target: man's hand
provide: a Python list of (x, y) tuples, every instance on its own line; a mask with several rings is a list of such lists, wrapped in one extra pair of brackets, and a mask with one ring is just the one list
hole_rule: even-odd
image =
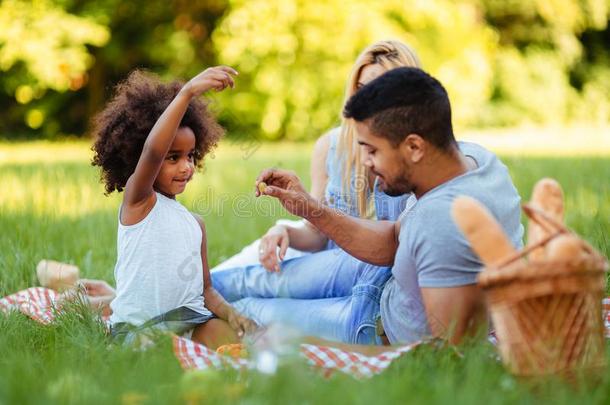
[[(290, 213), (304, 218), (308, 218), (315, 213), (318, 202), (306, 191), (297, 175), (293, 172), (279, 169), (267, 169), (262, 171), (255, 182), (256, 196), (266, 195), (278, 198), (286, 210)], [(265, 183), (265, 186), (259, 186), (260, 183)]]
[(243, 337), (245, 333), (252, 333), (258, 329), (258, 325), (253, 321), (249, 318), (245, 317), (235, 310), (231, 309), (228, 314), (227, 321), (233, 330), (234, 328), (239, 338)]
[(233, 77), (239, 74), (234, 68), (226, 66), (218, 66), (216, 67), (208, 68), (191, 79), (183, 88), (180, 92), (185, 92), (192, 98), (197, 97), (206, 92), (212, 89), (216, 90), (218, 92), (223, 90), (228, 87), (234, 88), (235, 85)]
[[(265, 235), (261, 239), (259, 247), (259, 260), (265, 269), (272, 272), (279, 272), (280, 268), (279, 264), (284, 258), (289, 245), (290, 240), (287, 228), (282, 225), (275, 225), (269, 229)], [(279, 246), (279, 253), (276, 251)]]
[(306, 219), (318, 230), (332, 240), (352, 256), (369, 263), (382, 266), (392, 265), (398, 245), (398, 230), (399, 222), (370, 220), (352, 217), (345, 213), (324, 205), (306, 192), (298, 177), (293, 172), (277, 169), (268, 169), (261, 172), (256, 181), (256, 196), (267, 195), (278, 198), (288, 212)]

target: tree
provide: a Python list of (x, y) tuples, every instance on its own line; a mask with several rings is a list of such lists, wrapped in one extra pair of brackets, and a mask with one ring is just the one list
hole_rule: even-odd
[[(215, 56), (209, 38), (217, 20), (225, 11), (226, 5), (223, 0), (196, 2), (184, 0), (132, 0), (128, 2), (119, 0), (94, 1), (90, 0), (45, 0), (27, 1), (11, 0), (0, 4), (0, 26), (23, 27), (28, 30), (27, 42), (15, 29), (0, 32), (0, 62), (4, 55), (14, 53), (13, 49), (31, 48), (29, 38), (41, 49), (49, 48), (48, 41), (57, 47), (57, 53), (39, 53), (36, 66), (44, 68), (68, 63), (68, 77), (76, 76), (77, 80), (69, 79), (67, 88), (64, 84), (51, 85), (41, 75), (32, 75), (31, 63), (24, 57), (8, 68), (0, 80), (5, 96), (0, 95), (0, 133), (11, 136), (24, 132), (29, 136), (53, 137), (57, 134), (86, 134), (89, 121), (109, 97), (112, 87), (136, 68), (148, 69), (167, 79), (187, 78), (206, 66), (215, 63)], [(31, 115), (31, 111), (36, 111), (39, 118), (36, 126), (24, 126), (23, 117)], [(23, 85), (31, 86), (34, 97), (28, 98), (23, 90), (16, 92)], [(28, 32), (35, 25), (40, 29)]]
[(42, 109), (30, 106), (32, 102), (43, 97), (49, 89), (61, 92), (80, 89), (86, 82), (86, 73), (94, 61), (87, 46), (102, 46), (109, 40), (109, 32), (107, 28), (85, 17), (81, 17), (70, 14), (48, 0), (36, 0), (29, 2), (14, 0), (5, 0), (0, 5), (0, 24), (3, 28), (0, 32), (0, 70), (4, 71), (3, 91), (14, 98), (19, 104), (15, 109), (15, 113), (24, 116), (25, 122), (31, 129), (39, 128), (45, 121), (45, 113)]
[(482, 7), (487, 23), (497, 29), (501, 46), (492, 63), (495, 74), (493, 97), (481, 116), (480, 125), (500, 124), (511, 125), (529, 121), (537, 123), (555, 123), (573, 120), (606, 123), (610, 120), (610, 70), (608, 62), (610, 48), (608, 39), (603, 46), (603, 37), (608, 38), (608, 19), (610, 15), (610, 2), (606, 0), (482, 0)]
[(101, 0), (5, 0), (0, 5), (0, 136), (54, 137), (58, 134), (86, 134), (88, 122), (109, 97), (112, 87), (136, 67), (151, 70), (166, 79), (187, 78), (205, 67), (219, 62), (235, 66), (240, 72), (237, 90), (211, 97), (230, 136), (261, 137), (265, 139), (313, 139), (339, 122), (347, 76), (359, 52), (373, 41), (389, 38), (402, 40), (416, 49), (425, 69), (440, 79), (450, 93), (456, 127), (513, 125), (525, 122), (550, 123), (574, 121), (610, 123), (610, 0), (387, 0), (374, 2), (366, 0)]
[(236, 66), (240, 73), (239, 92), (222, 95), (222, 104), (235, 116), (242, 117), (237, 124), (238, 130), (261, 132), (266, 139), (303, 139), (316, 137), (339, 122), (343, 93), (349, 71), (358, 53), (375, 40), (391, 38), (403, 40), (413, 46), (420, 54), (424, 67), (440, 78), (446, 86), (456, 107), (456, 119), (459, 124), (468, 123), (477, 112), (477, 108), (490, 96), (492, 73), (488, 62), (496, 47), (496, 37), (493, 31), (486, 25), (472, 2), (458, 2), (439, 0), (415, 2), (406, 8), (404, 1), (393, 0), (378, 2), (355, 0), (289, 0), (278, 2), (270, 2), (263, 0), (233, 0), (230, 4), (230, 11), (215, 31), (213, 38), (220, 62)]

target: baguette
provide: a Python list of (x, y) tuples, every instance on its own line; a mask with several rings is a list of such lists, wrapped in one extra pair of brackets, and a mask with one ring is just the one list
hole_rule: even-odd
[[(564, 220), (564, 200), (562, 188), (556, 180), (549, 178), (543, 178), (536, 183), (533, 190), (530, 203), (536, 208), (540, 209), (551, 218), (562, 224)], [(549, 235), (549, 232), (531, 220), (528, 227), (528, 244), (532, 245), (537, 243)], [(530, 252), (530, 259), (534, 260), (538, 260), (542, 259), (546, 256), (544, 247), (540, 247)]]
[(452, 216), (454, 221), (462, 232), (470, 244), (472, 249), (479, 257), (486, 267), (496, 266), (509, 257), (515, 255), (517, 252), (500, 225), (483, 205), (473, 198), (465, 196), (461, 196), (456, 198), (452, 205)]

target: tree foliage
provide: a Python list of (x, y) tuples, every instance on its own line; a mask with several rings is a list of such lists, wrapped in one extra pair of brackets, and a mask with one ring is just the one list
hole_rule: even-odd
[[(85, 17), (76, 16), (47, 0), (35, 0), (30, 3), (16, 0), (5, 0), (0, 5), (0, 69), (4, 72), (1, 83), (4, 91), (20, 104), (27, 104), (36, 99), (41, 99), (49, 88), (62, 93), (69, 90), (76, 91), (83, 86), (87, 72), (95, 61), (86, 45), (104, 46), (109, 39), (109, 29)], [(33, 129), (40, 127), (45, 120), (44, 111), (36, 107), (27, 111), (24, 118), (27, 125)]]
[(494, 95), (487, 105), (481, 124), (508, 125), (528, 121), (537, 123), (562, 122), (573, 120), (606, 123), (610, 120), (609, 98), (610, 90), (610, 31), (608, 27), (608, 19), (610, 15), (610, 2), (606, 0), (533, 0), (527, 1), (507, 0), (484, 0), (482, 4), (487, 24), (494, 27), (499, 35), (499, 51), (491, 62), (494, 67), (495, 76)]
[(438, 76), (447, 86), (454, 100), (460, 122), (466, 122), (489, 96), (492, 73), (485, 61), (489, 59), (495, 48), (495, 33), (481, 21), (474, 6), (442, 0), (415, 2), (411, 8), (404, 8), (404, 2), (392, 0), (383, 2), (324, 0), (268, 2), (264, 0), (231, 1), (231, 11), (214, 32), (214, 41), (220, 61), (236, 66), (241, 73), (239, 94), (223, 96), (223, 102), (235, 115), (248, 117), (247, 125), (255, 126), (259, 124), (263, 135), (272, 139), (280, 137), (295, 139), (314, 137), (338, 122), (344, 90), (350, 69), (356, 57), (364, 47), (379, 39), (392, 38), (403, 40), (413, 46), (420, 55), (425, 67)]
[[(0, 61), (13, 53), (18, 63), (10, 67), (0, 78), (0, 109), (0, 136), (15, 136), (21, 134), (48, 137), (63, 133), (84, 135), (93, 114), (100, 110), (114, 85), (125, 78), (132, 69), (145, 68), (168, 78), (190, 76), (207, 65), (215, 63), (215, 56), (209, 38), (217, 20), (225, 12), (226, 4), (221, 0), (209, 0), (205, 2), (193, 2), (185, 0), (161, 1), (132, 0), (128, 1), (114, 0), (95, 1), (91, 0), (11, 0), (0, 3), (0, 26), (17, 26), (28, 32), (28, 42), (15, 30), (0, 30), (0, 39), (4, 33), (7, 41), (0, 41)], [(38, 65), (45, 66), (67, 64), (71, 69), (86, 66), (79, 77), (78, 85), (66, 88), (50, 85), (39, 76), (31, 75)], [(34, 89), (35, 97), (17, 102), (17, 87), (25, 83)], [(39, 129), (33, 132), (26, 119), (34, 112), (42, 116)], [(27, 56), (30, 42), (36, 44), (39, 58), (35, 60)], [(84, 36), (83, 32), (97, 35), (96, 41)], [(56, 53), (51, 55), (47, 49), (57, 47)]]
[(0, 131), (5, 137), (20, 134), (51, 137), (62, 133), (85, 134), (89, 117), (102, 107), (110, 88), (135, 68), (147, 68), (167, 78), (187, 77), (216, 62), (235, 66), (241, 72), (236, 90), (217, 96), (220, 116), (232, 135), (248, 134), (270, 139), (312, 139), (339, 122), (346, 78), (357, 55), (365, 46), (377, 40), (391, 38), (402, 40), (416, 49), (426, 70), (438, 77), (447, 86), (453, 105), (456, 126), (488, 126), (577, 121), (610, 122), (610, 0), (387, 0), (376, 2), (361, 0), (211, 0), (207, 1), (115, 0), (5, 0), (0, 3), (0, 117)]

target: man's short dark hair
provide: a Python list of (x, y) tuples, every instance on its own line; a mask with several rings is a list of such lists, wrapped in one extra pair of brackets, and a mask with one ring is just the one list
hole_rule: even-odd
[(420, 69), (411, 67), (401, 67), (389, 71), (364, 86), (349, 99), (344, 108), (344, 116), (360, 122), (370, 120), (370, 129), (376, 135), (386, 137), (393, 145), (397, 145), (410, 134), (417, 134), (434, 145), (441, 149), (446, 149), (455, 143), (451, 120), (451, 108), (446, 90), (439, 81)]

